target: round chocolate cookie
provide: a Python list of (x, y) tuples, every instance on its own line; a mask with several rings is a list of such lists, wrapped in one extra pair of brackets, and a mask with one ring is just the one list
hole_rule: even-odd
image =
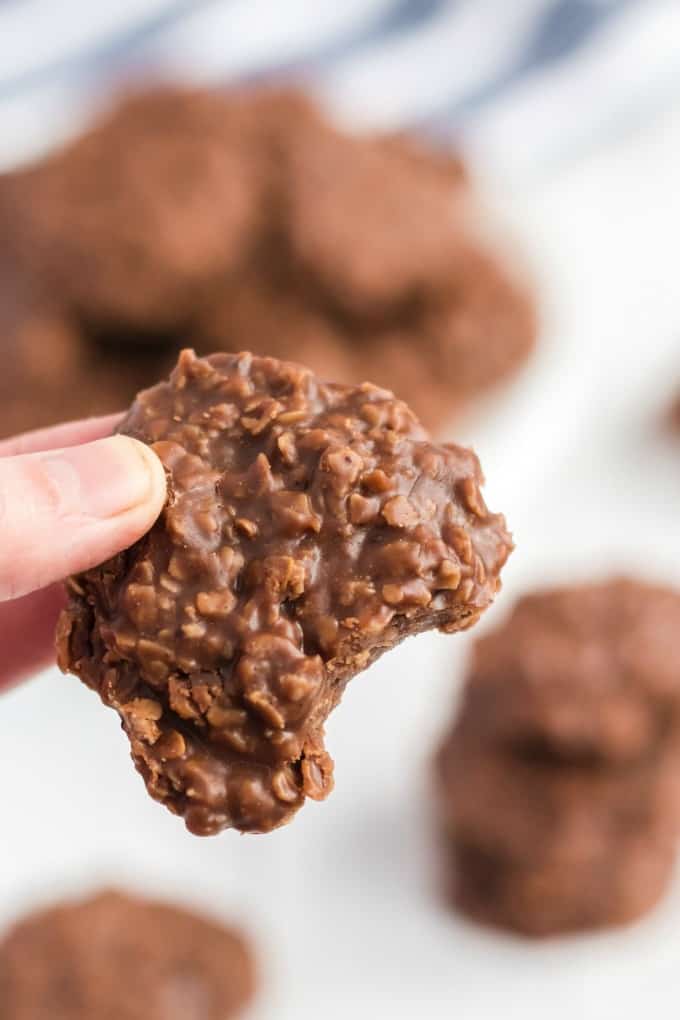
[(191, 321), (206, 289), (227, 277), (246, 256), (264, 210), (258, 170), (252, 159), (247, 137), (250, 120), (242, 115), (239, 106), (217, 92), (164, 87), (130, 96), (77, 140), (42, 163), (13, 176), (14, 201), (24, 212), (23, 230), (31, 237), (33, 268), (50, 297), (56, 296), (90, 329), (116, 335), (119, 342), (162, 342)]
[(655, 905), (666, 887), (673, 869), (680, 826), (680, 747), (676, 741), (665, 742), (645, 759), (616, 768), (604, 765), (566, 763), (551, 759), (526, 757), (491, 744), (473, 733), (455, 729), (444, 742), (437, 760), (437, 806), (442, 842), (445, 883), (452, 904), (476, 920), (536, 936), (621, 924), (634, 920)]
[(199, 349), (218, 347), (236, 351), (246, 347), (281, 358), (301, 358), (299, 343), (304, 343), (304, 359), (316, 372), (353, 385), (374, 378), (408, 402), (427, 425), (442, 423), (482, 391), (512, 374), (533, 349), (537, 326), (534, 304), (525, 286), (488, 241), (478, 223), (479, 212), (460, 160), (405, 136), (357, 136), (341, 132), (321, 117), (306, 113), (269, 132), (276, 141), (268, 236), (262, 236), (255, 257), (229, 289), (216, 290), (207, 302), (192, 338)]
[[(10, 260), (0, 253), (0, 275), (11, 261), (29, 298), (23, 317), (45, 319), (45, 310), (77, 339), (83, 358), (75, 381), (66, 385), (46, 374), (42, 395), (29, 373), (18, 379), (28, 426), (54, 420), (65, 392), (77, 411), (85, 388), (106, 402), (110, 389), (120, 390), (113, 353), (120, 358), (123, 378), (134, 376), (134, 358), (149, 360), (157, 350), (156, 378), (188, 338), (200, 353), (251, 349), (260, 354), (305, 360), (319, 374), (353, 385), (373, 378), (409, 401), (427, 424), (439, 424), (459, 411), (479, 393), (512, 374), (531, 352), (537, 329), (532, 297), (505, 257), (490, 244), (480, 226), (476, 200), (459, 157), (406, 135), (355, 135), (338, 129), (299, 91), (264, 88), (226, 92), (160, 86), (125, 98), (82, 136), (37, 165), (0, 176), (0, 224)], [(0, 410), (0, 431), (8, 432), (14, 421)], [(30, 406), (42, 411), (31, 421)]]
[(521, 599), (505, 624), (476, 643), (463, 703), (461, 725), (476, 732), (485, 731), (491, 737), (568, 759), (599, 758), (611, 761), (633, 759), (653, 748), (666, 731), (677, 723), (680, 706), (680, 592), (627, 579), (617, 580), (532, 594)]
[(665, 741), (641, 760), (614, 768), (601, 764), (566, 764), (540, 757), (529, 757), (493, 745), (459, 724), (444, 741), (437, 758), (437, 792), (438, 816), (445, 831), (459, 840), (522, 863), (548, 862), (566, 867), (626, 855), (627, 845), (641, 841), (673, 848), (680, 832), (680, 740)]
[(623, 852), (615, 848), (584, 863), (575, 863), (566, 868), (562, 863), (511, 860), (475, 845), (453, 840), (446, 851), (448, 897), (454, 907), (477, 922), (513, 931), (526, 936), (540, 937), (629, 924), (653, 909), (666, 891), (673, 874), (676, 856), (673, 847), (648, 843), (644, 838), (627, 843)]
[(138, 899), (109, 890), (86, 900), (63, 904), (36, 913), (18, 922), (0, 942), (0, 1015), (7, 1020), (228, 1020), (251, 1000), (256, 983), (252, 953), (242, 936), (196, 914), (161, 903)]
[(371, 384), (352, 387), (323, 383), (302, 366), (244, 354), (199, 358), (186, 350), (169, 380), (139, 395), (120, 430), (152, 445), (169, 474), (169, 502), (152, 531), (131, 549), (69, 582), (70, 601), (59, 626), (59, 659), (62, 669), (73, 671), (120, 713), (136, 763), (152, 795), (182, 816), (193, 833), (210, 834), (230, 826), (246, 831), (267, 831), (289, 820), (307, 797), (323, 799), (332, 787), (332, 762), (324, 746), (323, 724), (350, 678), (408, 635), (432, 628), (454, 631), (472, 625), (500, 588), (499, 574), (512, 546), (502, 517), (488, 513), (480, 493), (481, 471), (475, 454), (452, 444), (434, 445), (407, 406)]
[(381, 138), (352, 137), (321, 124), (315, 132), (305, 131), (287, 151), (285, 167), (286, 224), (292, 260), (309, 283), (310, 293), (335, 305), (340, 314), (370, 320), (406, 314), (408, 306), (448, 287), (460, 272), (467, 245), (469, 196), (465, 188), (444, 186), (440, 176), (424, 172), (422, 163), (403, 158), (399, 149), (385, 145)]

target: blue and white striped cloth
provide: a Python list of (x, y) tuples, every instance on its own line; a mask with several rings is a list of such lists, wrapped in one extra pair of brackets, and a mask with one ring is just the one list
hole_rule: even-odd
[(220, 85), (252, 78), (282, 78), (306, 81), (343, 116), (358, 126), (414, 127), (457, 141), (504, 172), (539, 173), (598, 141), (651, 116), (659, 108), (680, 99), (680, 0), (103, 0), (95, 5), (87, 0), (0, 0), (0, 164), (4, 166), (33, 156), (76, 130), (91, 110), (115, 86), (149, 76), (167, 76)]

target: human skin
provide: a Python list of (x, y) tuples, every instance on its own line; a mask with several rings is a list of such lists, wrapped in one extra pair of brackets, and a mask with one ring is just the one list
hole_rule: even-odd
[(0, 688), (22, 680), (54, 660), (54, 628), (63, 601), (61, 579), (108, 559), (136, 541), (152, 526), (164, 503), (166, 492), (165, 474), (159, 460), (148, 447), (131, 438), (111, 435), (120, 416), (115, 415), (62, 425), (0, 441)]

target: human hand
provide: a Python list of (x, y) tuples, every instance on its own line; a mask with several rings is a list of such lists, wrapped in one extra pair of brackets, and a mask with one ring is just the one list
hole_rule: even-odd
[(150, 528), (160, 512), (166, 496), (165, 476), (161, 463), (149, 447), (128, 437), (110, 435), (120, 417), (115, 415), (45, 429), (0, 442), (0, 687), (17, 681), (54, 659), (54, 628), (63, 600), (62, 578), (98, 564), (135, 542)]

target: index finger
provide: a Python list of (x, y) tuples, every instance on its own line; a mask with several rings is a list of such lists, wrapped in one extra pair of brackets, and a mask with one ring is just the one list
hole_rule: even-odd
[(68, 447), (92, 441), (110, 435), (122, 417), (122, 412), (73, 422), (28, 432), (0, 441), (0, 457), (4, 457)]

